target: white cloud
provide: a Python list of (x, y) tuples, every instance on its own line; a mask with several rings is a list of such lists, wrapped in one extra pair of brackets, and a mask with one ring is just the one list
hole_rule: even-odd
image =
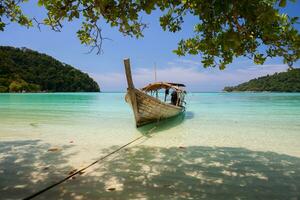
[[(276, 64), (272, 65), (249, 66), (241, 67), (229, 68), (223, 71), (216, 69), (209, 68), (207, 69), (202, 68), (201, 63), (190, 60), (185, 60), (181, 59), (167, 63), (168, 67), (164, 68), (157, 68), (157, 77), (158, 81), (177, 82), (186, 84), (189, 91), (221, 91), (226, 86), (232, 86), (249, 80), (258, 77), (277, 72), (286, 71), (287, 67), (286, 65), (280, 65)], [(102, 74), (91, 74), (92, 77), (99, 83), (102, 90), (105, 91), (126, 91), (127, 83), (125, 77), (125, 72), (109, 72)], [(142, 87), (150, 82), (154, 82), (154, 70), (147, 68), (133, 68), (132, 70), (134, 83), (136, 87)]]
[(185, 59), (178, 59), (176, 63), (175, 61), (175, 64), (181, 64), (191, 66), (202, 66), (202, 64), (199, 60), (199, 62), (197, 61)]

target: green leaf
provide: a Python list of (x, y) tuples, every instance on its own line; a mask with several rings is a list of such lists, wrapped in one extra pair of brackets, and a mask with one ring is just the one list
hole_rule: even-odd
[(221, 63), (219, 66), (220, 71), (221, 70), (224, 70), (226, 67), (225, 63)]
[(281, 0), (279, 3), (280, 8), (281, 7), (285, 7), (286, 5), (286, 0)]
[(0, 23), (0, 31), (4, 31), (5, 23), (1, 22)]
[(43, 6), (44, 2), (43, 4), (43, 0), (38, 0), (38, 6), (41, 6), (39, 7)]

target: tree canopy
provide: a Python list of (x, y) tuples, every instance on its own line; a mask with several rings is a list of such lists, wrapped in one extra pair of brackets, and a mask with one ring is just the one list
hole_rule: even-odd
[[(174, 33), (180, 31), (185, 20), (188, 15), (194, 16), (198, 21), (194, 26), (194, 30), (190, 30), (194, 37), (181, 39), (178, 43), (178, 48), (173, 51), (180, 56), (189, 55), (201, 55), (201, 59), (204, 67), (218, 67), (222, 70), (237, 57), (242, 56), (246, 56), (253, 60), (256, 64), (263, 64), (268, 57), (274, 57), (278, 56), (283, 58), (283, 62), (291, 66), (300, 58), (300, 36), (299, 31), (295, 28), (295, 24), (300, 22), (298, 17), (291, 17), (284, 13), (280, 13), (280, 8), (286, 6), (288, 0), (178, 0), (54, 0), (38, 0), (38, 5), (45, 8), (47, 13), (47, 17), (41, 21), (24, 15), (21, 9), (21, 4), (28, 0), (2, 0), (0, 3), (0, 30), (4, 30), (8, 21), (12, 21), (31, 28), (35, 22), (49, 26), (55, 31), (60, 31), (65, 21), (81, 20), (81, 26), (76, 33), (82, 44), (90, 45), (92, 50), (96, 50), (99, 54), (102, 49), (102, 42), (104, 38), (101, 33), (101, 29), (100, 22), (105, 22), (109, 24), (113, 27), (117, 27), (124, 35), (138, 38), (143, 36), (143, 29), (147, 27), (146, 23), (142, 21), (142, 16), (149, 14), (158, 9), (162, 11), (159, 19), (162, 29)], [(289, 0), (293, 3), (297, 0)]]
[(250, 80), (250, 81), (231, 87), (226, 87), (225, 86), (224, 91), (230, 92), (237, 91), (260, 91), (281, 92), (300, 92), (300, 69), (291, 69), (286, 72), (276, 73), (272, 75), (269, 75)]
[(45, 54), (42, 54), (26, 48), (19, 48), (0, 46), (0, 92), (37, 92), (41, 91), (54, 92), (99, 92), (100, 90), (97, 83), (85, 73), (83, 73), (69, 65), (62, 63), (55, 59)]

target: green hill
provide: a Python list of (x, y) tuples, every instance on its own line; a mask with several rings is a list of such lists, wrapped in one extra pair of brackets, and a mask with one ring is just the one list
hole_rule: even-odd
[(42, 91), (49, 92), (99, 92), (100, 90), (98, 84), (87, 74), (69, 65), (62, 63), (50, 56), (25, 48), (17, 48), (4, 46), (0, 46), (0, 92), (38, 92)]
[(237, 91), (260, 91), (281, 92), (300, 92), (300, 69), (291, 69), (286, 72), (276, 73), (272, 75), (269, 75), (257, 78), (233, 87), (226, 87), (225, 86), (224, 91), (230, 92)]

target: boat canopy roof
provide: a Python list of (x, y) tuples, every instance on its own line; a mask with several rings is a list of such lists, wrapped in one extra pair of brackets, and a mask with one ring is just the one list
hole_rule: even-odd
[(141, 90), (146, 92), (153, 91), (161, 89), (173, 89), (177, 91), (178, 92), (184, 92), (185, 90), (179, 87), (185, 87), (185, 85), (180, 83), (176, 83), (160, 82), (154, 82), (156, 83), (151, 83), (141, 89)]

